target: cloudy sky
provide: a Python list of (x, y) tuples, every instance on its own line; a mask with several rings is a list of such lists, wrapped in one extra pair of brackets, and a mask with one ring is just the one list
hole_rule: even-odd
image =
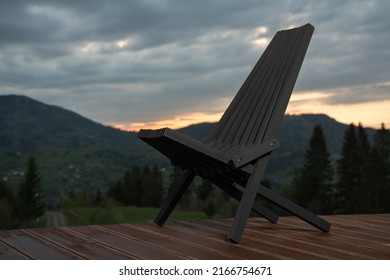
[(64, 107), (103, 124), (134, 130), (144, 127), (153, 128), (162, 126), (177, 127), (205, 121), (217, 121), (239, 88), (272, 37), (279, 30), (311, 23), (316, 28), (287, 112), (291, 114), (308, 113), (324, 113), (345, 123), (362, 122), (364, 126), (378, 127), (383, 122), (390, 128), (390, 0), (353, 0), (349, 1), (329, 0), (260, 0), (256, 1), (228, 0), (166, 1), (162, 0), (122, 1), (91, 0), (67, 1), (63, 0), (31, 1), (0, 0), (0, 95), (13, 94), (25, 95), (46, 103)]

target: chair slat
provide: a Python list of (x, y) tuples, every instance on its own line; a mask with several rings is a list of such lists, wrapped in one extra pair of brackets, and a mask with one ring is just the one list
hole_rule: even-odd
[[(269, 127), (273, 127), (273, 133), (267, 133), (267, 140), (271, 137), (275, 137), (280, 123), (279, 119), (274, 118), (274, 111), (283, 111), (283, 115), (292, 91), (293, 85), (286, 86), (291, 80), (295, 81), (302, 63), (304, 55), (297, 56), (296, 53), (305, 53), (314, 28), (308, 24), (303, 27), (285, 31), (279, 31), (275, 36), (255, 66), (209, 138), (206, 142), (211, 144), (214, 147), (223, 151), (230, 151), (247, 146), (258, 144), (262, 142)], [(304, 36), (307, 40), (301, 40)]]

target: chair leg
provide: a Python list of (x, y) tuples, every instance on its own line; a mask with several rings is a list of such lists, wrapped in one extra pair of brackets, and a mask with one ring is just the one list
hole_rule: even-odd
[(258, 193), (265, 198), (282, 208), (288, 211), (317, 228), (325, 232), (329, 232), (331, 225), (326, 221), (322, 219), (316, 215), (305, 209), (296, 204), (280, 195), (272, 191), (261, 185), (258, 188)]
[[(230, 183), (224, 182), (220, 180), (210, 180), (215, 184), (232, 197), (239, 201), (241, 201), (243, 194), (243, 192), (239, 189)], [(259, 203), (255, 201), (254, 202), (252, 208), (252, 210), (261, 215), (269, 221), (273, 223), (277, 223), (279, 216)]]
[(181, 180), (173, 192), (164, 203), (164, 204), (160, 210), (154, 221), (159, 227), (163, 226), (166, 221), (183, 195), (194, 178), (195, 176), (194, 174), (187, 171), (186, 170)]
[(266, 161), (260, 161), (256, 164), (255, 169), (256, 171), (251, 175), (247, 183), (240, 202), (230, 231), (228, 235), (228, 239), (237, 244), (240, 240), (252, 208), (253, 207), (258, 190), (259, 182), (260, 182), (266, 166)]

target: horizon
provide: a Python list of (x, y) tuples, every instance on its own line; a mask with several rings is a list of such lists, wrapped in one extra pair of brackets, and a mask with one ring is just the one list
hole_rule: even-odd
[[(290, 115), (288, 116), (311, 114), (318, 115), (322, 114), (334, 119), (338, 122), (349, 125), (350, 124), (358, 125), (360, 123), (365, 127), (376, 129), (380, 129), (383, 123), (388, 130), (390, 127), (390, 122), (385, 120), (389, 115), (388, 111), (384, 110), (379, 111), (376, 115), (371, 114), (379, 109), (374, 102), (374, 104), (369, 103), (363, 105), (359, 104), (355, 104), (347, 106), (340, 106), (334, 105), (335, 107), (324, 111), (310, 110), (304, 110), (294, 109), (295, 105), (291, 105), (291, 100), (284, 115)], [(178, 129), (202, 123), (217, 123), (225, 112), (221, 112), (209, 116), (201, 113), (195, 113), (188, 116), (176, 116), (175, 119), (169, 120), (158, 120), (147, 123), (121, 123), (106, 124), (112, 127), (126, 131), (136, 132), (142, 129), (157, 129), (165, 127), (168, 127), (172, 129)], [(346, 116), (342, 113), (346, 110), (353, 108), (353, 114)], [(360, 115), (363, 110), (367, 112), (365, 119), (363, 119)], [(390, 108), (390, 100), (382, 107), (386, 108)], [(377, 121), (377, 115), (382, 115), (384, 119)], [(329, 113), (330, 110), (333, 113)]]
[(319, 113), (328, 115), (343, 123), (361, 123), (365, 126), (379, 128), (383, 123), (390, 128), (390, 51), (390, 19), (386, 13), (390, 8), (390, 2), (385, 0), (357, 1), (313, 0), (295, 2), (284, 0), (278, 1), (246, 2), (235, 0), (219, 2), (186, 2), (174, 0), (168, 3), (146, 1), (80, 2), (42, 0), (37, 3), (26, 0), (5, 2), (0, 11), (0, 95), (16, 94), (28, 96), (37, 100), (69, 109), (97, 122), (107, 125), (133, 131), (143, 128), (153, 129), (163, 127), (177, 128), (203, 122), (217, 122), (276, 32), (310, 23), (315, 27), (314, 32), (286, 113), (291, 114)]
[[(139, 124), (136, 123), (132, 125), (136, 129), (128, 129), (120, 125), (114, 125), (102, 123), (96, 120), (87, 117), (76, 111), (54, 104), (48, 104), (44, 102), (25, 95), (10, 94), (8, 95), (0, 95), (0, 96), (11, 96), (22, 97), (34, 100), (36, 102), (42, 103), (46, 106), (52, 106), (69, 111), (89, 120), (99, 124), (117, 129), (124, 131), (133, 132), (137, 133), (141, 129), (156, 129), (166, 127), (173, 129), (180, 129), (188, 127), (193, 125), (197, 125), (207, 123), (217, 123), (224, 112), (222, 112), (219, 114), (215, 114), (215, 119), (202, 116), (199, 118), (189, 118), (183, 117), (183, 122), (177, 119), (175, 123), (168, 121), (161, 120), (154, 123), (148, 124), (143, 123)], [(390, 129), (390, 122), (387, 123), (383, 121), (376, 126), (370, 125), (361, 121), (343, 121), (329, 114), (321, 112), (292, 112), (287, 109), (287, 110), (284, 116), (293, 116), (316, 115), (323, 115), (340, 123), (347, 125), (353, 124), (357, 126), (357, 125), (362, 124), (363, 127), (373, 129), (380, 129), (384, 123), (386, 129)], [(171, 123), (171, 126), (166, 125)]]
[[(202, 120), (198, 122), (189, 122), (191, 123), (183, 122), (186, 124), (181, 125), (177, 125), (173, 123), (169, 127), (170, 122), (160, 121), (156, 122), (151, 125), (137, 124), (134, 125), (135, 128), (126, 129), (126, 127), (122, 125), (117, 125), (103, 124), (111, 127), (117, 129), (124, 131), (137, 133), (141, 129), (158, 129), (166, 127), (176, 130), (182, 129), (191, 126), (195, 125), (199, 125), (209, 123), (217, 123), (220, 118), (219, 118), (214, 121), (210, 120)], [(386, 123), (381, 121), (378, 125), (369, 125), (361, 121), (341, 121), (330, 115), (325, 113), (290, 113), (286, 112), (285, 116), (289, 117), (293, 116), (316, 115), (323, 115), (334, 120), (339, 123), (346, 125), (350, 125), (352, 124), (356, 126), (360, 124), (365, 128), (378, 130), (384, 125), (386, 130), (390, 130), (390, 122)], [(221, 115), (222, 117), (222, 112)]]

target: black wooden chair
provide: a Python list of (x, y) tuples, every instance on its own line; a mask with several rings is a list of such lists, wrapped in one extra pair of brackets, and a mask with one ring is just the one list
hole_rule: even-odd
[(155, 220), (156, 225), (162, 226), (196, 175), (200, 176), (210, 181), (232, 196), (240, 201), (231, 230), (227, 238), (234, 242), (239, 242), (251, 210), (260, 214), (273, 223), (277, 222), (278, 216), (254, 200), (259, 195), (290, 212), (323, 231), (327, 232), (331, 229), (329, 223), (278, 194), (265, 187), (260, 183), (272, 151), (278, 147), (279, 143), (276, 137), (314, 29), (313, 25), (307, 24), (301, 27), (277, 32), (217, 125), (206, 141), (201, 142), (188, 137), (168, 128), (164, 128), (157, 130), (139, 130), (138, 137), (161, 152), (171, 160), (172, 164), (180, 167), (185, 170), (184, 176), (176, 189), (166, 201)]

